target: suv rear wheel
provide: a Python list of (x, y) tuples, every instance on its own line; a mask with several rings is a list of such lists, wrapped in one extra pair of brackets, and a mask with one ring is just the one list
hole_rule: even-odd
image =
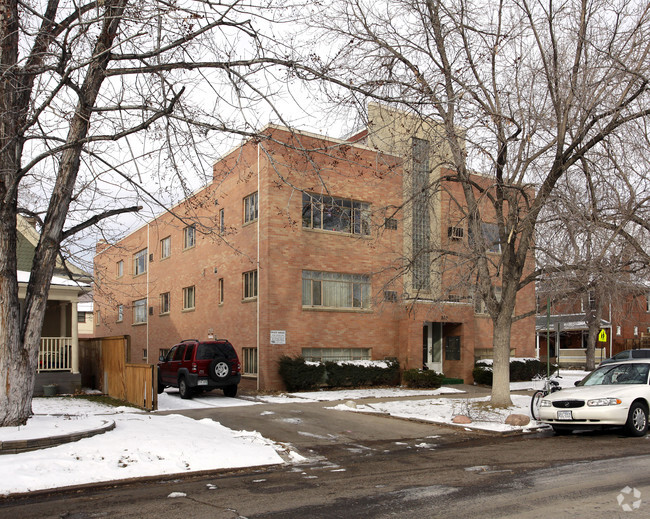
[(183, 399), (190, 399), (192, 396), (192, 391), (187, 384), (186, 379), (183, 375), (179, 380), (178, 384), (180, 396)]
[(223, 388), (224, 395), (227, 397), (234, 398), (236, 395), (238, 386), (236, 385), (231, 385)]

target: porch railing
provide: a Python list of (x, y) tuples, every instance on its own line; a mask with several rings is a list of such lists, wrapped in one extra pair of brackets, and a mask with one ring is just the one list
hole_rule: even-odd
[(40, 345), (37, 372), (47, 371), (72, 371), (72, 337), (42, 337)]

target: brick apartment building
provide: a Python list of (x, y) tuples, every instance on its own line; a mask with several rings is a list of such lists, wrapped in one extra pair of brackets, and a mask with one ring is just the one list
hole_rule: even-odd
[[(428, 368), (470, 381), (475, 358), (491, 354), (492, 324), (481, 303), (473, 300), (462, 266), (435, 259), (429, 251), (435, 244), (460, 248), (467, 239), (467, 229), (454, 208), (460, 185), (447, 185), (425, 200), (419, 197), (420, 186), (440, 177), (443, 148), (435, 139), (435, 127), (416, 127), (412, 118), (371, 105), (371, 121), (367, 129), (348, 140), (338, 140), (270, 125), (261, 132), (261, 138), (248, 140), (215, 163), (212, 183), (116, 244), (98, 243), (96, 259), (95, 320), (97, 336), (130, 335), (130, 362), (156, 362), (161, 351), (184, 339), (228, 338), (240, 353), (247, 383), (262, 389), (282, 389), (277, 362), (281, 355), (302, 355), (309, 360), (380, 359), (396, 357), (403, 368)], [(515, 322), (512, 332), (512, 354), (531, 357), (535, 352), (535, 317)], [(533, 286), (518, 294), (517, 308), (534, 309), (535, 297)], [(477, 182), (489, 182), (478, 175)]]

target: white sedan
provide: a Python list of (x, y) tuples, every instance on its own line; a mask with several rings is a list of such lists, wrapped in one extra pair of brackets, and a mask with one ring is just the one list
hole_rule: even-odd
[(551, 426), (557, 434), (567, 434), (576, 429), (590, 429), (607, 426), (624, 426), (628, 434), (635, 436), (644, 436), (648, 428), (648, 416), (650, 404), (650, 385), (649, 381), (650, 367), (650, 360), (637, 360), (604, 365), (593, 371), (574, 388), (558, 391), (545, 396), (540, 403), (540, 421)]

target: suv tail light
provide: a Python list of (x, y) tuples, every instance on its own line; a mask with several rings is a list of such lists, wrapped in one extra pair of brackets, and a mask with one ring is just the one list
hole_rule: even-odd
[(194, 361), (191, 365), (191, 372), (196, 373), (197, 371), (197, 363), (195, 362)]
[(232, 373), (237, 373), (241, 372), (241, 363), (240, 363), (238, 358), (233, 358), (235, 359), (230, 359)]

